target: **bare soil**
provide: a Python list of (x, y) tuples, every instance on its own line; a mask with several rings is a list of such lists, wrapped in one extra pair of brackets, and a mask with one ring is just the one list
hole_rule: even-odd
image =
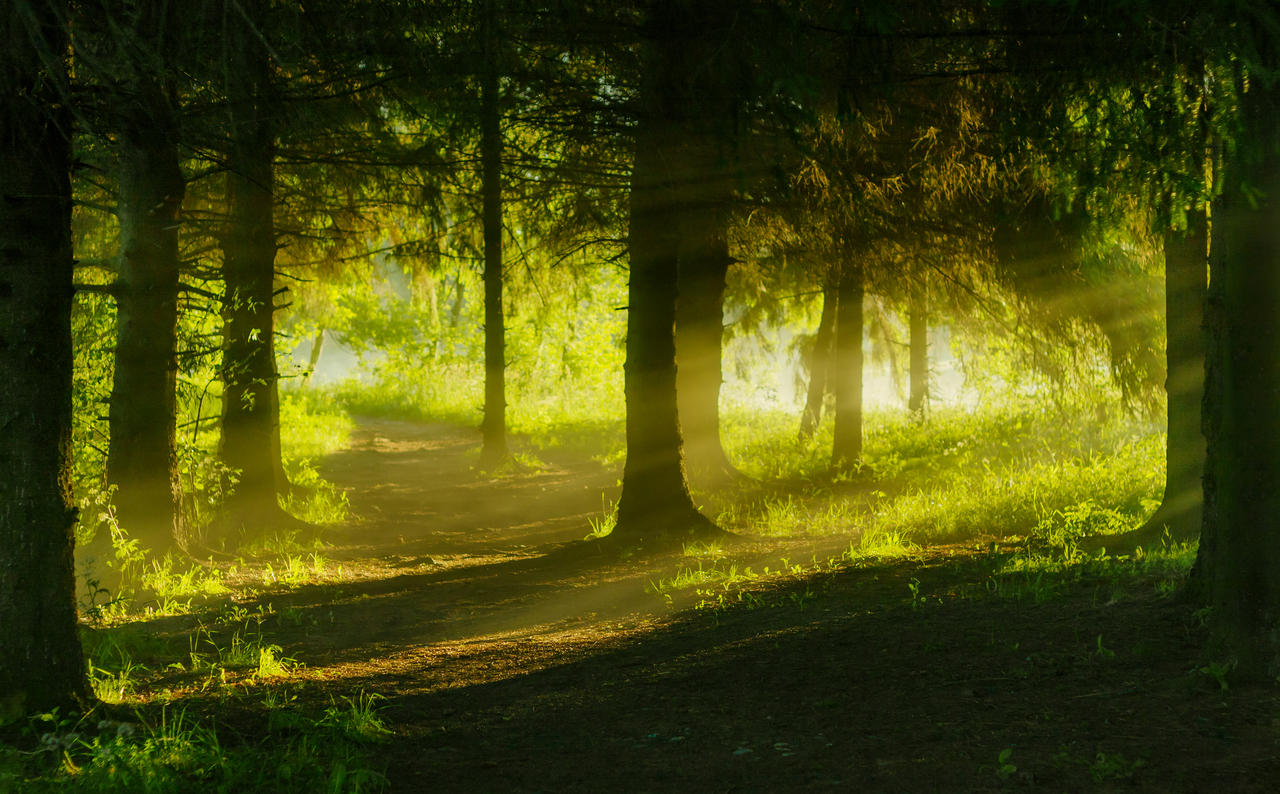
[[(325, 461), (324, 474), (347, 489), (359, 521), (336, 534), (334, 556), (354, 578), (273, 598), (275, 606), (299, 609), (306, 619), (272, 639), (303, 664), (306, 698), (369, 691), (386, 697), (384, 715), (394, 734), (377, 748), (395, 792), (789, 791), (794, 790), (947, 791), (1005, 790), (1274, 791), (1280, 788), (1280, 695), (1274, 685), (1221, 684), (1207, 670), (1203, 628), (1192, 607), (1138, 582), (1125, 594), (1110, 584), (1085, 582), (1042, 604), (981, 596), (993, 563), (987, 551), (942, 547), (901, 562), (857, 568), (766, 588), (755, 604), (696, 610), (666, 603), (645, 585), (682, 564), (678, 554), (605, 557), (579, 543), (616, 489), (616, 472), (580, 455), (551, 456), (543, 469), (492, 474), (476, 472), (478, 433), (450, 426), (364, 420), (350, 448)], [(807, 542), (753, 540), (733, 551), (739, 564), (756, 566), (829, 553)], [(829, 546), (847, 546), (857, 527)]]

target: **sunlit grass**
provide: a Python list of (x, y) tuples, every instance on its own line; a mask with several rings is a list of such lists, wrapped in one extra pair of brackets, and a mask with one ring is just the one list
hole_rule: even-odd
[(143, 589), (154, 594), (161, 599), (187, 599), (205, 596), (217, 596), (229, 593), (230, 589), (223, 580), (222, 571), (214, 566), (206, 567), (170, 554), (160, 559), (151, 561), (150, 568), (142, 573), (139, 584)]
[(1063, 411), (1016, 404), (993, 406), (976, 413), (940, 411), (925, 425), (888, 412), (868, 416), (865, 465), (850, 479), (830, 475), (828, 427), (809, 442), (798, 441), (793, 417), (776, 414), (731, 414), (726, 422), (725, 443), (731, 457), (751, 476), (787, 485), (780, 494), (775, 487), (745, 488), (718, 517), (724, 525), (752, 535), (783, 537), (812, 537), (882, 533), (920, 544), (1025, 534), (1050, 517), (1089, 503), (1112, 514), (1107, 524), (1090, 527), (1099, 532), (1116, 532), (1141, 521), (1157, 502), (1163, 483), (1163, 437), (1142, 421), (1115, 418), (1100, 423), (1092, 412)]
[(840, 559), (847, 561), (855, 561), (867, 559), (891, 559), (907, 557), (920, 552), (920, 547), (907, 539), (899, 532), (876, 529), (864, 533), (856, 544), (852, 544)]
[(1154, 507), (1163, 484), (1163, 472), (1152, 462), (1161, 456), (1160, 440), (1148, 438), (1123, 445), (1110, 454), (1047, 461), (1027, 459), (932, 475), (928, 482), (910, 488), (897, 498), (882, 500), (874, 512), (873, 526), (883, 531), (897, 532), (919, 543), (938, 542), (1026, 534), (1047, 518), (1085, 503), (1104, 505), (1122, 518), (1109, 522), (1102, 528), (1113, 532), (1139, 523)]
[(584, 540), (598, 540), (611, 534), (616, 527), (617, 521), (617, 501), (610, 503), (602, 494), (601, 501), (601, 513), (587, 518), (590, 531)]
[(135, 685), (134, 677), (139, 668), (130, 660), (126, 660), (120, 668), (115, 670), (104, 669), (95, 665), (93, 658), (87, 658), (86, 665), (88, 678), (95, 697), (102, 702), (114, 704), (122, 703), (133, 692)]
[(717, 522), (723, 526), (737, 529), (748, 534), (769, 537), (818, 537), (847, 534), (855, 530), (861, 519), (860, 514), (846, 498), (833, 498), (828, 494), (807, 495), (802, 494), (770, 495), (755, 503), (730, 505), (717, 516)]

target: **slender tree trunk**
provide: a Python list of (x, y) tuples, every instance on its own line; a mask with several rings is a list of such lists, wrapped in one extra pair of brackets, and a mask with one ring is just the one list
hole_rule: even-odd
[(909, 394), (908, 407), (911, 414), (922, 420), (929, 394), (928, 308), (926, 287), (924, 283), (911, 284), (910, 303), (908, 311), (909, 339)]
[(1151, 547), (1160, 543), (1167, 532), (1170, 539), (1179, 543), (1195, 540), (1201, 533), (1205, 441), (1201, 427), (1205, 380), (1204, 306), (1206, 297), (1208, 268), (1208, 226), (1204, 212), (1189, 213), (1187, 233), (1166, 232), (1164, 240), (1165, 255), (1167, 396), (1166, 486), (1162, 502), (1151, 518), (1136, 530), (1108, 540), (1107, 548), (1116, 552), (1130, 552), (1139, 546)]
[(802, 416), (799, 437), (801, 441), (806, 441), (812, 437), (821, 421), (826, 397), (829, 391), (829, 383), (832, 366), (834, 336), (838, 304), (838, 279), (829, 275), (824, 281), (822, 297), (823, 301), (820, 319), (813, 347), (809, 357), (809, 379), (805, 406)]
[(308, 366), (304, 380), (304, 383), (310, 383), (321, 359), (325, 338), (325, 332), (323, 328), (316, 332), (309, 354)]
[(838, 287), (838, 313), (836, 321), (835, 386), (835, 413), (832, 463), (836, 468), (843, 468), (855, 465), (860, 461), (862, 454), (863, 353), (862, 348), (864, 284), (862, 266), (846, 253), (841, 264)]
[(182, 490), (176, 463), (177, 304), (179, 276), (178, 225), (185, 185), (174, 143), (173, 119), (160, 85), (148, 79), (141, 85), (134, 109), (120, 134), (119, 210), (121, 258), (116, 282), (117, 330), (113, 387), (109, 406), (110, 446), (107, 467), (108, 480), (118, 486), (115, 501), (121, 525), (152, 551), (165, 552), (184, 540), (181, 504)]
[(675, 186), (682, 117), (675, 88), (678, 84), (672, 43), (668, 38), (681, 27), (664, 15), (672, 11), (669, 4), (658, 4), (648, 24), (653, 38), (646, 51), (645, 81), (641, 89), (642, 112), (635, 134), (635, 153), (631, 184), (629, 305), (624, 373), (627, 453), (614, 538), (629, 544), (666, 543), (717, 530), (694, 506), (685, 475), (682, 437), (678, 419), (674, 327), (676, 316), (680, 204)]
[(481, 78), (481, 143), (484, 257), (485, 398), (482, 426), (482, 458), (492, 464), (508, 456), (506, 433), (505, 354), (505, 335), (503, 301), (502, 204), (502, 158), (503, 148), (499, 102), (499, 78), (497, 60), (498, 37), (493, 0), (486, 0), (483, 11), (482, 32), (485, 54)]
[(276, 498), (287, 487), (280, 459), (278, 416), (278, 377), (274, 349), (274, 265), (276, 246), (273, 218), (274, 136), (267, 118), (269, 63), (248, 36), (240, 64), (233, 68), (237, 86), (231, 105), (231, 137), (228, 154), (228, 185), (229, 221), (222, 237), (225, 289), (223, 304), (224, 336), (222, 370), (223, 388), (220, 452), (223, 462), (241, 474), (227, 507), (232, 523), (283, 517)]
[(686, 455), (691, 471), (712, 476), (737, 473), (725, 454), (720, 435), (719, 397), (722, 384), (723, 330), (723, 299), (728, 269), (731, 263), (727, 235), (727, 216), (722, 202), (696, 205), (686, 216), (678, 264), (678, 296), (676, 322), (677, 388), (680, 423), (685, 441)]
[(1226, 163), (1221, 198), (1214, 204), (1209, 293), (1206, 305), (1206, 372), (1203, 426), (1207, 441), (1201, 545), (1193, 582), (1211, 604), (1213, 632), (1220, 652), (1234, 658), (1242, 675), (1274, 681), (1280, 673), (1280, 498), (1280, 411), (1274, 410), (1280, 389), (1280, 367), (1274, 341), (1280, 338), (1280, 312), (1275, 311), (1280, 284), (1280, 155), (1275, 134), (1280, 127), (1280, 90), (1256, 82), (1241, 99), (1244, 128), (1235, 159)]
[(76, 518), (71, 495), (72, 354), (71, 325), (72, 288), (70, 130), (64, 58), (68, 48), (65, 2), (10, 6), (0, 12), (0, 94), (0, 221), (0, 631), (0, 721), (87, 701), (89, 697), (77, 625), (73, 556), (73, 528)]

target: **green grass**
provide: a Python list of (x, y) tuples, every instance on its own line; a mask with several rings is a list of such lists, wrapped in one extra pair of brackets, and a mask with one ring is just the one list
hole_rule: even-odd
[(54, 712), (31, 718), (13, 744), (0, 744), (0, 791), (147, 792), (151, 794), (247, 791), (300, 792), (371, 792), (384, 790), (389, 785), (380, 764), (374, 761), (367, 745), (381, 735), (372, 730), (352, 731), (350, 718), (332, 718), (327, 714), (301, 714), (272, 728), (266, 742), (250, 739), (218, 725), (213, 719), (178, 706), (136, 712), (132, 720), (119, 721), (90, 714), (73, 721)]
[[(95, 560), (80, 575), (87, 582), (81, 608), (93, 620), (117, 623), (134, 615), (180, 615), (225, 598), (233, 591), (225, 576), (239, 568), (258, 570), (260, 584), (274, 587), (282, 583), (292, 586), (331, 579), (341, 574), (323, 558), (323, 527), (349, 521), (350, 511), (345, 493), (321, 477), (313, 462), (348, 445), (354, 422), (344, 410), (316, 391), (294, 389), (281, 392), (282, 455), (284, 464), (294, 489), (280, 501), (284, 509), (317, 529), (310, 533), (248, 528), (239, 550), (251, 560), (242, 559), (231, 569), (173, 554), (158, 556), (143, 547), (117, 522), (113, 505), (114, 488), (84, 487), (77, 494), (81, 518), (76, 528), (77, 544), (86, 545), (96, 536), (110, 533), (113, 548), (106, 559)], [(211, 449), (199, 449), (186, 445), (183, 460), (184, 484), (187, 488), (187, 519), (197, 527), (214, 517), (225, 495), (220, 468)], [(100, 591), (95, 583), (111, 581), (113, 592)]]
[(899, 414), (873, 413), (868, 416), (863, 466), (851, 476), (834, 476), (829, 467), (830, 428), (824, 425), (811, 442), (796, 439), (795, 417), (773, 413), (728, 413), (723, 436), (728, 454), (758, 485), (745, 487), (717, 517), (723, 525), (748, 534), (781, 537), (821, 537), (845, 534), (895, 536), (908, 543), (924, 544), (1028, 534), (1046, 520), (1092, 504), (1108, 518), (1090, 529), (1112, 533), (1139, 522), (1155, 507), (1163, 484), (1163, 436), (1143, 421), (1116, 417), (1099, 422), (1094, 413), (1013, 404), (991, 406), (975, 413), (953, 410), (936, 412), (925, 425)]

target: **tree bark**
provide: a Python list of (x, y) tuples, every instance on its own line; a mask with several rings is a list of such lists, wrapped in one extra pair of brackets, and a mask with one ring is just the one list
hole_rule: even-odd
[(714, 478), (737, 474), (724, 451), (720, 434), (719, 398), (722, 384), (723, 332), (723, 300), (728, 269), (731, 263), (727, 235), (727, 218), (724, 203), (709, 199), (695, 205), (686, 213), (678, 264), (678, 295), (676, 321), (677, 388), (679, 415), (690, 471)]
[(1130, 552), (1140, 546), (1148, 548), (1160, 544), (1166, 533), (1174, 542), (1190, 542), (1200, 535), (1203, 519), (1202, 512), (1203, 478), (1205, 467), (1205, 439), (1201, 428), (1205, 381), (1204, 309), (1207, 289), (1208, 261), (1208, 224), (1203, 210), (1188, 214), (1188, 228), (1185, 233), (1170, 231), (1164, 235), (1166, 310), (1167, 413), (1166, 484), (1161, 505), (1142, 526), (1117, 538), (1108, 539), (1107, 548), (1115, 552)]
[(799, 436), (801, 441), (806, 441), (812, 437), (821, 421), (831, 375), (835, 326), (838, 307), (838, 279), (830, 275), (824, 281), (822, 296), (823, 301), (819, 324), (809, 360), (809, 379), (805, 406), (802, 416)]
[(1280, 412), (1274, 410), (1280, 390), (1280, 367), (1274, 341), (1280, 338), (1280, 315), (1275, 308), (1280, 290), (1280, 162), (1275, 131), (1280, 128), (1280, 91), (1257, 82), (1241, 99), (1244, 133), (1239, 143), (1236, 157), (1226, 163), (1221, 198), (1214, 204), (1209, 293), (1206, 308), (1206, 372), (1203, 427), (1207, 439), (1202, 537), (1193, 585), (1206, 595), (1212, 610), (1213, 635), (1220, 652), (1233, 659), (1242, 675), (1273, 680), (1280, 674), (1280, 486)]
[(841, 265), (838, 284), (838, 308), (835, 337), (835, 412), (832, 463), (835, 468), (846, 468), (858, 465), (862, 455), (863, 416), (862, 412), (863, 390), (863, 352), (862, 347), (864, 287), (862, 267), (846, 252)]
[(497, 60), (498, 37), (493, 0), (486, 0), (483, 10), (482, 31), (485, 52), (481, 80), (481, 140), (484, 261), (485, 398), (482, 425), (482, 459), (491, 464), (507, 458), (505, 372), (505, 335), (503, 302), (502, 201), (502, 161), (503, 147), (499, 101), (499, 78)]
[(694, 506), (685, 474), (682, 436), (678, 418), (674, 327), (676, 316), (681, 199), (677, 189), (679, 146), (685, 132), (687, 107), (679, 93), (678, 43), (672, 40), (683, 28), (670, 3), (656, 3), (649, 19), (639, 119), (635, 132), (635, 153), (632, 176), (629, 239), (630, 257), (629, 300), (624, 378), (627, 452), (616, 527), (611, 537), (631, 545), (665, 544), (718, 531)]
[(0, 96), (0, 220), (0, 628), (0, 720), (86, 702), (89, 697), (76, 614), (73, 553), (75, 513), (71, 491), (72, 353), (71, 327), (72, 281), (70, 146), (71, 117), (67, 109), (65, 55), (68, 49), (65, 3), (44, 3), (27, 7), (11, 4), (0, 15)]
[(224, 386), (221, 424), (220, 457), (227, 466), (239, 471), (239, 479), (225, 508), (232, 524), (283, 517), (276, 496), (288, 487), (280, 459), (278, 377), (274, 348), (274, 267), (276, 244), (273, 219), (274, 199), (274, 136), (268, 117), (269, 63), (253, 37), (245, 36), (232, 72), (234, 84), (230, 107), (231, 138), (229, 143), (227, 185), (229, 217), (221, 242), (224, 256), (225, 291), (223, 300), (224, 340), (221, 372)]
[(147, 548), (162, 553), (185, 541), (181, 505), (182, 490), (176, 463), (177, 304), (179, 276), (178, 226), (185, 184), (178, 160), (173, 117), (160, 84), (144, 78), (120, 134), (119, 216), (121, 256), (116, 284), (117, 330), (113, 387), (109, 407), (110, 443), (106, 475), (117, 487), (115, 502), (120, 523)]
[(916, 283), (911, 285), (908, 314), (909, 336), (909, 389), (908, 410), (919, 420), (923, 419), (929, 392), (928, 308), (927, 295), (924, 283)]

